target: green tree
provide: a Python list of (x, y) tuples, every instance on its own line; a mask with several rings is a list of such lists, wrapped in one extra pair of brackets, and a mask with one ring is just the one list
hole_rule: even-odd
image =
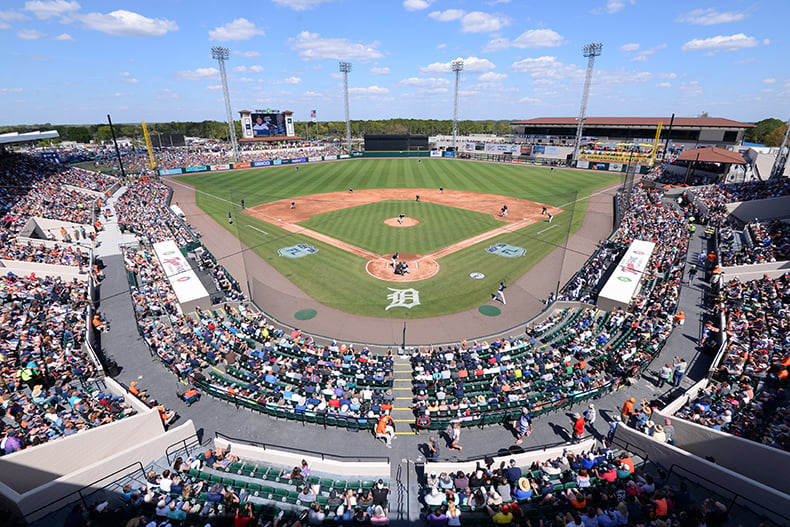
[(746, 130), (744, 134), (744, 140), (749, 142), (760, 143), (766, 143), (766, 136), (784, 124), (782, 120), (774, 118), (768, 118), (757, 122), (754, 127)]
[(65, 135), (61, 133), (61, 136), (70, 141), (74, 141), (78, 143), (89, 143), (92, 138), (92, 134), (88, 128), (84, 126), (75, 126), (69, 127), (65, 130)]
[(767, 133), (764, 140), (764, 144), (767, 146), (780, 146), (782, 142), (787, 131), (787, 124), (781, 124), (780, 126), (775, 128), (771, 131)]

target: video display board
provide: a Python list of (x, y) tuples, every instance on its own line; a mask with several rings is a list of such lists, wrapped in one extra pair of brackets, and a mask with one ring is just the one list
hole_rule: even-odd
[(253, 137), (283, 136), (286, 135), (286, 121), (283, 113), (252, 113), (251, 116)]

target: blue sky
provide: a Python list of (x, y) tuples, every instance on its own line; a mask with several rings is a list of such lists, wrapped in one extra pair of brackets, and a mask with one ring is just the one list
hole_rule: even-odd
[(0, 55), (5, 68), (0, 90), (0, 124), (105, 122), (108, 112), (116, 122), (225, 119), (219, 71), (210, 51), (211, 45), (227, 46), (232, 52), (226, 64), (233, 112), (268, 108), (293, 111), (296, 121), (307, 120), (313, 108), (321, 121), (344, 119), (342, 83), (337, 60), (349, 61), (350, 113), (352, 119), (423, 118), (452, 119), (454, 82), (449, 62), (462, 58), (459, 119), (525, 119), (543, 116), (577, 116), (586, 66), (581, 49), (586, 43), (602, 42), (602, 55), (596, 59), (587, 116), (693, 116), (702, 113), (746, 121), (790, 117), (790, 71), (787, 67), (790, 2), (783, 0), (656, 1), (640, 0), (533, 1), (517, 0), (272, 0), (247, 1), (165, 0), (3, 0), (0, 4)]

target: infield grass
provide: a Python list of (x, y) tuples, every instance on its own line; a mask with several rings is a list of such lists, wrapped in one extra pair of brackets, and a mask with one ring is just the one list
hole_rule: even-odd
[[(355, 159), (344, 161), (300, 165), (299, 171), (287, 166), (190, 175), (177, 178), (196, 187), (196, 203), (229, 232), (320, 303), (351, 313), (394, 318), (423, 318), (463, 311), (490, 301), (490, 295), (501, 279), (511, 283), (556, 248), (582, 224), (590, 192), (621, 182), (620, 174), (587, 172), (505, 164), (494, 164), (424, 158), (420, 164), (414, 159)], [(470, 247), (439, 259), (441, 271), (432, 278), (407, 284), (382, 281), (368, 275), (364, 269), (365, 259), (299, 234), (292, 233), (238, 211), (243, 198), (247, 207), (284, 199), (349, 189), (406, 188), (440, 188), (513, 196), (563, 208), (550, 225), (543, 221)], [(431, 205), (444, 213), (459, 211), (475, 233), (490, 230), (477, 220), (477, 213), (429, 203), (395, 202), (393, 212), (383, 211), (385, 217), (394, 217), (407, 205)], [(390, 288), (401, 289), (410, 287), (419, 291), (421, 305), (408, 309), (398, 307), (388, 310)], [(331, 226), (333, 216), (353, 218), (357, 212), (347, 209), (328, 214), (326, 222), (314, 218), (318, 225), (309, 228), (371, 228), (385, 220), (353, 220), (354, 226), (345, 227), (342, 220)], [(320, 250), (317, 254), (295, 259), (280, 257), (277, 250), (300, 243), (310, 244)], [(505, 258), (487, 253), (485, 249), (497, 243), (507, 243), (528, 250), (521, 258)], [(538, 284), (544, 296), (556, 286), (561, 270), (557, 265), (557, 277), (546, 284)], [(389, 245), (400, 240), (383, 240), (374, 252), (385, 254), (394, 251)], [(406, 237), (409, 231), (434, 222), (423, 219), (417, 227), (387, 229), (405, 232), (396, 236)], [(424, 254), (430, 250), (398, 248), (400, 252)], [(483, 280), (470, 280), (471, 271), (486, 274)], [(387, 207), (388, 201), (354, 208)], [(226, 220), (229, 211), (237, 220), (230, 226)], [(361, 239), (355, 233), (348, 241), (359, 245)], [(377, 244), (377, 237), (371, 234), (369, 244)], [(252, 282), (256, 273), (246, 265)], [(495, 227), (501, 224), (488, 215)], [(257, 301), (265, 309), (265, 298)]]

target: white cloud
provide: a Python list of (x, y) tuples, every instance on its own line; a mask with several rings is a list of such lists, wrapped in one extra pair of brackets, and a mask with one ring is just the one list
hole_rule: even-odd
[(467, 13), (463, 10), (459, 9), (449, 9), (444, 11), (436, 11), (429, 13), (428, 17), (441, 22), (446, 22), (460, 20), (462, 32), (469, 33), (489, 33), (497, 31), (510, 24), (510, 20), (507, 16), (493, 14), (477, 11)]
[(436, 49), (445, 49), (447, 46), (447, 44), (445, 43), (441, 43), (436, 46)]
[(9, 94), (16, 93), (22, 93), (24, 90), (21, 88), (0, 88), (0, 95), (4, 96)]
[(185, 70), (177, 71), (175, 75), (180, 80), (199, 80), (212, 78), (216, 78), (219, 74), (219, 70), (213, 66), (209, 68), (199, 68), (195, 70)]
[(735, 50), (755, 47), (759, 45), (758, 41), (753, 37), (747, 36), (742, 33), (729, 36), (723, 36), (721, 35), (704, 39), (694, 39), (685, 43), (681, 49), (684, 51), (705, 51), (714, 53), (722, 51), (735, 51)]
[(634, 5), (636, 0), (607, 0), (605, 10), (610, 14), (616, 13), (621, 10), (628, 5)]
[(383, 75), (391, 73), (390, 68), (388, 67), (374, 67), (370, 69), (369, 73), (373, 75)]
[(63, 33), (55, 37), (55, 40), (62, 41), (72, 41), (76, 40), (69, 34), (67, 33)]
[(30, 29), (23, 29), (18, 31), (17, 32), (17, 37), (24, 40), (36, 40), (46, 35), (38, 30)]
[(509, 76), (506, 74), (491, 72), (486, 72), (478, 77), (478, 80), (482, 82), (498, 82), (504, 80)]
[[(463, 71), (468, 72), (483, 72), (495, 69), (496, 65), (487, 59), (482, 59), (475, 57), (470, 57), (463, 59), (459, 57), (459, 58), (453, 60), (463, 60), (464, 64)], [(423, 73), (447, 73), (451, 72), (451, 61), (446, 62), (437, 62), (424, 67), (420, 67), (420, 71)]]
[(403, 0), (403, 7), (408, 11), (414, 11), (427, 9), (431, 4), (434, 0)]
[(234, 51), (234, 55), (237, 55), (246, 58), (254, 58), (260, 56), (260, 52), (256, 51)]
[(303, 31), (296, 37), (289, 39), (288, 43), (292, 49), (298, 50), (300, 57), (304, 60), (311, 60), (334, 59), (368, 61), (382, 57), (383, 53), (377, 49), (380, 45), (379, 41), (367, 44), (350, 42), (346, 39), (332, 38), (321, 38), (319, 34)]
[(34, 1), (26, 1), (24, 10), (32, 12), (38, 19), (47, 19), (55, 17), (60, 17), (81, 10), (80, 4), (76, 1), (56, 0), (44, 1), (36, 0)]
[(92, 13), (76, 16), (87, 28), (112, 35), (123, 36), (136, 36), (143, 37), (162, 36), (169, 32), (179, 30), (175, 22), (165, 19), (152, 19), (136, 13), (125, 10), (118, 10), (107, 14), (97, 13)]
[(254, 26), (256, 25), (245, 18), (238, 18), (233, 21), (217, 27), (209, 31), (209, 40), (214, 41), (235, 41), (248, 40), (258, 35), (265, 35), (264, 31)]
[(449, 79), (432, 77), (431, 78), (419, 77), (413, 77), (401, 80), (399, 84), (406, 86), (412, 86), (420, 88), (430, 88), (445, 87), (450, 85)]
[(209, 91), (217, 91), (222, 90), (222, 85), (220, 84), (216, 85), (210, 85), (205, 88)]
[(390, 93), (390, 90), (386, 88), (377, 86), (374, 85), (366, 88), (362, 87), (354, 88), (349, 88), (349, 93), (352, 93), (356, 95), (381, 95)]
[(688, 81), (690, 82), (681, 83), (680, 88), (686, 95), (693, 96), (699, 95), (703, 93), (703, 89), (700, 85), (699, 81)]
[(778, 81), (774, 78), (767, 78), (762, 80), (762, 82), (766, 84), (774, 84)]
[(525, 97), (518, 100), (519, 103), (529, 103), (538, 104), (542, 102), (541, 99), (529, 97)]
[(444, 11), (436, 11), (429, 13), (429, 17), (438, 21), (445, 22), (450, 21), (457, 20), (463, 17), (466, 11), (459, 9), (449, 9)]
[(558, 61), (556, 57), (552, 56), (544, 56), (535, 58), (528, 58), (512, 63), (511, 68), (515, 71), (521, 73), (527, 73), (533, 77), (537, 77), (543, 79), (551, 79), (555, 80), (573, 78), (583, 75), (583, 71), (577, 65), (567, 65)]
[(462, 31), (466, 33), (488, 33), (495, 32), (510, 24), (510, 19), (504, 16), (497, 15), (480, 12), (472, 12), (463, 16), (461, 20)]
[(0, 11), (0, 29), (8, 29), (12, 26), (7, 22), (16, 21), (21, 21), (30, 19), (25, 15), (13, 10), (8, 10), (4, 11)]
[(240, 77), (235, 80), (235, 82), (244, 83), (251, 83), (256, 82), (255, 79), (254, 79), (247, 77)]
[(318, 6), (323, 3), (328, 2), (332, 0), (272, 0), (277, 4), (283, 7), (289, 8), (295, 11), (302, 11), (311, 9)]
[(323, 95), (321, 92), (311, 91), (307, 91), (303, 93), (303, 96), (310, 97), (323, 97)]
[(719, 12), (714, 8), (706, 9), (695, 9), (679, 16), (676, 21), (705, 26), (726, 23), (736, 22), (744, 19), (749, 16), (748, 12), (740, 11)]
[(667, 88), (672, 86), (673, 85), (669, 82), (661, 82), (656, 84), (657, 87)]
[(534, 30), (528, 30), (512, 41), (512, 46), (518, 48), (529, 48), (552, 47), (558, 46), (565, 43), (564, 38), (558, 33), (550, 29), (538, 29)]
[(118, 76), (122, 77), (120, 81), (134, 84), (139, 83), (138, 79), (132, 77), (130, 72), (122, 72), (118, 74), (120, 75)]
[(636, 43), (629, 43), (624, 45), (619, 48), (621, 52), (627, 53), (636, 51), (640, 49), (640, 44)]
[(260, 65), (252, 65), (254, 66), (250, 66), (249, 69), (250, 72), (259, 73), (264, 71), (264, 67)]
[(272, 81), (271, 84), (287, 84), (294, 85), (299, 84), (303, 81), (302, 80), (301, 78), (295, 76), (291, 76), (283, 79), (275, 80), (277, 81)]
[(509, 39), (505, 38), (496, 38), (489, 41), (483, 49), (484, 52), (493, 52), (509, 48), (511, 44)]
[(237, 66), (233, 67), (231, 71), (234, 72), (238, 73), (247, 71), (247, 67), (243, 65), (239, 65), (241, 66)]
[(667, 44), (662, 44), (646, 49), (640, 49), (640, 44), (629, 44), (619, 48), (622, 50), (628, 46), (631, 51), (625, 51), (627, 55), (631, 55), (631, 62), (642, 62), (647, 60), (658, 51), (667, 47)]

